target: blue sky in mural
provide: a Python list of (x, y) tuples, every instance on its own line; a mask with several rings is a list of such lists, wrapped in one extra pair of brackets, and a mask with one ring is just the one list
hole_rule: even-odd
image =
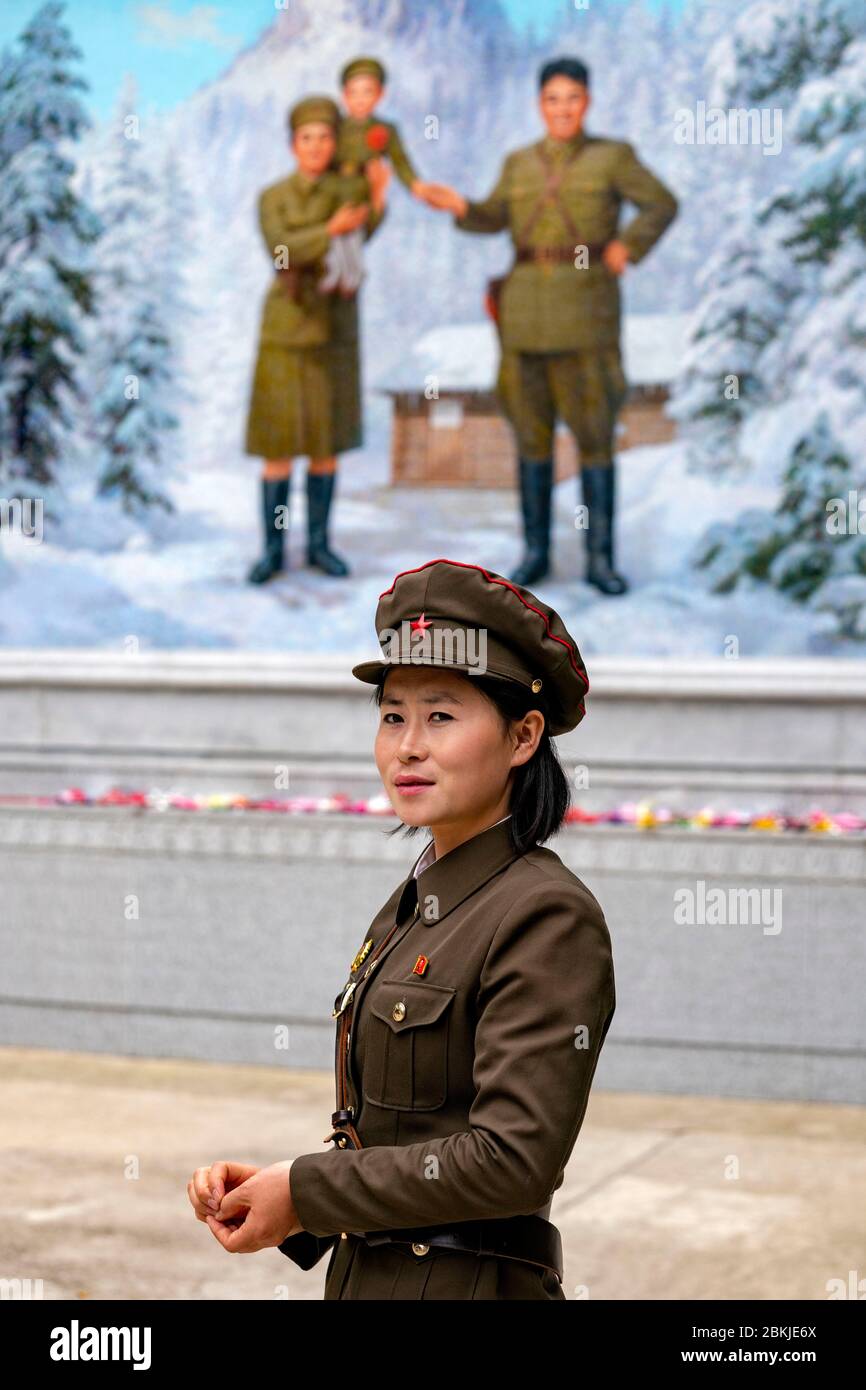
[[(123, 74), (130, 70), (138, 80), (143, 108), (168, 109), (222, 72), (236, 53), (254, 41), (275, 17), (276, 0), (144, 0), (67, 0), (65, 14), (82, 54), (82, 72), (91, 87), (86, 101), (99, 116), (109, 113)], [(532, 23), (539, 29), (570, 6), (567, 0), (501, 0), (518, 25)], [(0, 44), (5, 45), (14, 39), (39, 7), (38, 0), (2, 0), (0, 7)], [(666, 0), (668, 9), (676, 12), (682, 0)], [(608, 6), (624, 5), (626, 0), (604, 0)], [(655, 7), (664, 7), (665, 0), (647, 0)]]

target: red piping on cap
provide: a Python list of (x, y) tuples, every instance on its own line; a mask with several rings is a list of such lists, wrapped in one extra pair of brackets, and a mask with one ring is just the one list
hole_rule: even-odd
[(464, 568), (473, 568), (484, 575), (489, 582), (501, 584), (511, 590), (526, 607), (540, 616), (545, 623), (546, 633), (552, 640), (565, 645), (569, 653), (570, 662), (575, 672), (584, 682), (586, 694), (590, 688), (588, 677), (575, 663), (573, 645), (564, 639), (557, 636), (550, 631), (549, 622), (545, 614), (526, 601), (513, 584), (499, 576), (494, 576), (478, 565), (441, 558), (437, 558), (415, 568), (400, 572), (390, 586), (378, 596), (380, 601), (386, 594), (391, 593), (398, 579), (406, 574), (420, 572), (431, 565), (442, 563), (458, 566)]

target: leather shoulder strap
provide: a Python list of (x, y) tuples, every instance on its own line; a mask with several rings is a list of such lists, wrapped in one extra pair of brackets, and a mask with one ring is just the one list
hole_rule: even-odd
[(562, 216), (569, 234), (578, 242), (579, 234), (561, 196), (561, 186), (566, 171), (585, 150), (587, 145), (571, 152), (559, 169), (554, 169), (545, 151), (543, 141), (539, 141), (534, 148), (545, 171), (546, 179), (544, 192), (532, 210), (517, 240), (517, 246), (524, 246), (528, 237), (544, 210), (548, 198), (553, 198)]

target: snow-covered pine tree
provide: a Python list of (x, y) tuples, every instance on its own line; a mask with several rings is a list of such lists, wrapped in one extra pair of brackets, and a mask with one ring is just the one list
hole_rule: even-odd
[(828, 411), (822, 409), (796, 443), (782, 480), (781, 496), (774, 513), (758, 509), (745, 512), (732, 523), (716, 523), (702, 540), (696, 564), (710, 571), (716, 592), (731, 590), (744, 574), (769, 583), (796, 601), (810, 602), (828, 581), (860, 577), (866, 585), (866, 516), (861, 533), (855, 476), (849, 459), (834, 435)]
[(91, 433), (93, 439), (97, 493), (118, 499), (125, 513), (142, 521), (151, 507), (175, 510), (164, 488), (168, 473), (167, 438), (180, 424), (171, 407), (173, 348), (161, 295), (165, 269), (158, 260), (165, 241), (158, 233), (157, 188), (142, 144), (136, 82), (129, 75), (124, 81), (108, 135), (97, 208), (104, 226), (96, 279), (100, 297), (99, 315), (90, 336), (89, 363), (93, 383)]
[(68, 157), (70, 146), (91, 123), (77, 93), (88, 86), (73, 70), (80, 55), (63, 20), (63, 3), (44, 4), (0, 60), (0, 479), (8, 496), (51, 493), (53, 484), (60, 484), (60, 463), (71, 427), (70, 407), (81, 393), (80, 360), (84, 345), (82, 324), (93, 309), (93, 290), (87, 268), (89, 248), (99, 235), (99, 220), (72, 188), (73, 164)]
[[(755, 216), (755, 238), (771, 235), (788, 257), (788, 279), (796, 292), (778, 301), (779, 314), (754, 364), (755, 378), (766, 386), (764, 401), (752, 400), (737, 424), (736, 448), (747, 450), (758, 423), (762, 440), (776, 440), (775, 462), (782, 495), (775, 512), (747, 513), (732, 525), (711, 528), (696, 550), (695, 560), (710, 570), (717, 586), (730, 587), (746, 572), (821, 610), (834, 611), (846, 635), (860, 635), (866, 624), (853, 610), (863, 571), (863, 539), (858, 530), (815, 536), (814, 512), (823, 490), (825, 505), (841, 491), (866, 498), (866, 459), (861, 445), (866, 421), (866, 160), (866, 11), (859, 0), (791, 0), (783, 6), (760, 2), (739, 18), (718, 60), (727, 77), (728, 100), (783, 106), (787, 136), (794, 139), (797, 159), (791, 182), (766, 200)], [(845, 591), (839, 607), (828, 604), (823, 586)], [(802, 548), (797, 548), (791, 524), (803, 527)]]
[(767, 235), (757, 237), (750, 209), (742, 208), (732, 230), (712, 254), (696, 278), (696, 288), (700, 297), (688, 332), (689, 344), (681, 370), (672, 388), (667, 413), (679, 423), (679, 437), (684, 443), (689, 470), (718, 475), (746, 471), (747, 463), (739, 449), (742, 424), (772, 393), (772, 383), (765, 380), (765, 350), (774, 338), (778, 324), (796, 291), (787, 257)]
[[(156, 179), (156, 204), (153, 235), (153, 286), (166, 325), (170, 325), (169, 342), (163, 362), (164, 384), (162, 390), (164, 408), (182, 419), (184, 406), (195, 405), (199, 397), (190, 387), (182, 346), (189, 339), (188, 328), (192, 319), (201, 317), (194, 308), (188, 283), (188, 273), (194, 248), (205, 244), (197, 237), (198, 217), (189, 189), (190, 181), (186, 162), (179, 151), (169, 145), (158, 167)], [(165, 439), (165, 455), (175, 467), (188, 451), (181, 442), (181, 430), (172, 429)], [(191, 424), (195, 427), (195, 414), (186, 412)], [(191, 449), (198, 447), (195, 436), (190, 442)]]

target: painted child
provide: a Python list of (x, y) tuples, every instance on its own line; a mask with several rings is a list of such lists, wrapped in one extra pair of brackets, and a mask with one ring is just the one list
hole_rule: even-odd
[[(340, 76), (344, 109), (339, 126), (334, 167), (343, 177), (347, 200), (360, 203), (370, 200), (370, 182), (383, 174), (382, 166), (387, 158), (393, 171), (414, 197), (426, 202), (428, 185), (418, 178), (396, 125), (378, 116), (375, 111), (385, 95), (386, 71), (379, 59), (359, 56), (345, 65)], [(343, 237), (332, 246), (326, 264), (326, 276), (322, 286), (350, 296), (358, 287), (363, 277), (362, 236), (357, 234)]]

